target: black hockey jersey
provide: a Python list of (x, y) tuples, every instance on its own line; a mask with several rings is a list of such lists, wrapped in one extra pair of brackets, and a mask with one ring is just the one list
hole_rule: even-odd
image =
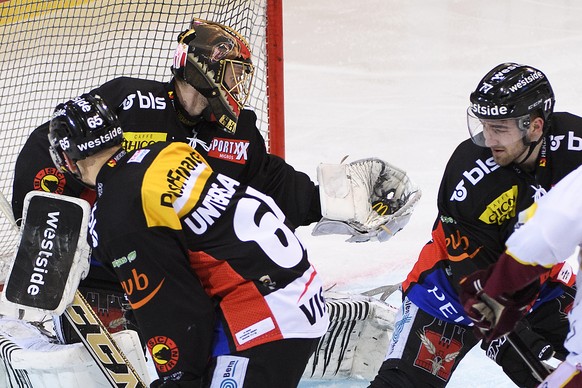
[(272, 198), (225, 175), (213, 172), (202, 156), (186, 144), (176, 142), (158, 144), (127, 154), (122, 150), (103, 166), (97, 177), (98, 198), (93, 208), (89, 231), (95, 257), (115, 271), (128, 298), (159, 374), (163, 376), (179, 371), (200, 375), (212, 351), (214, 355), (226, 354), (269, 342), (291, 338), (318, 338), (326, 332), (329, 319), (325, 307), (321, 280), (308, 259), (306, 251), (294, 233), (293, 228)]
[[(281, 158), (267, 153), (264, 141), (256, 125), (256, 114), (249, 110), (242, 110), (238, 121), (236, 134), (229, 134), (219, 129), (217, 124), (201, 117), (195, 122), (185, 119), (176, 96), (173, 82), (168, 83), (125, 77), (121, 77), (112, 80), (93, 90), (90, 94), (99, 94), (118, 115), (124, 134), (123, 148), (129, 151), (161, 141), (178, 141), (188, 143), (206, 158), (214, 170), (234, 178), (244, 184), (250, 184), (273, 198), (295, 226), (306, 225), (321, 219), (318, 189), (306, 174), (296, 171)], [(27, 192), (35, 189), (75, 196), (89, 195), (79, 183), (55, 169), (48, 150), (48, 122), (33, 131), (20, 153), (16, 163), (12, 201), (14, 214), (17, 219), (22, 216), (22, 201)]]
[[(437, 317), (449, 322), (471, 324), (457, 296), (459, 280), (478, 269), (484, 269), (496, 261), (505, 248), (505, 242), (514, 229), (517, 214), (528, 207), (565, 176), (582, 164), (582, 118), (566, 113), (553, 113), (550, 128), (544, 139), (535, 171), (531, 174), (514, 165), (502, 167), (495, 163), (490, 149), (477, 146), (469, 139), (460, 144), (449, 159), (440, 185), (437, 204), (439, 213), (433, 227), (432, 240), (423, 248), (415, 265), (403, 285), (404, 293), (418, 306)], [(559, 266), (551, 276), (560, 277), (568, 284), (572, 283), (573, 275), (570, 269)]]

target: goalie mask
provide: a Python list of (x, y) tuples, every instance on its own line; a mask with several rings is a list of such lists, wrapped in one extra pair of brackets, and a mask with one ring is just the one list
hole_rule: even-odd
[[(504, 63), (496, 67), (486, 74), (470, 97), (471, 104), (467, 111), (467, 120), (469, 132), (474, 143), (487, 148), (484, 129), (501, 136), (502, 146), (520, 140), (528, 146), (531, 142), (527, 135), (530, 124), (532, 112), (545, 120), (545, 129), (553, 111), (554, 103), (554, 94), (547, 78), (541, 71), (529, 66), (512, 63)], [(517, 127), (520, 131), (512, 134), (505, 130), (498, 130), (497, 127)]]
[(88, 94), (84, 94), (79, 97), (57, 106), (54, 111), (49, 127), (50, 152), (54, 163), (59, 170), (70, 173), (81, 181), (81, 175), (77, 166), (77, 161), (82, 160), (103, 150), (121, 144), (123, 137), (123, 132), (115, 113), (109, 109), (101, 97)]
[(213, 115), (212, 119), (217, 121), (223, 130), (229, 133), (234, 133), (239, 115), (249, 96), (254, 72), (249, 45), (243, 37), (232, 29), (220, 24), (194, 18), (189, 29), (183, 32), (178, 36), (178, 46), (175, 51), (172, 71), (175, 76), (187, 82), (208, 99), (211, 111)]

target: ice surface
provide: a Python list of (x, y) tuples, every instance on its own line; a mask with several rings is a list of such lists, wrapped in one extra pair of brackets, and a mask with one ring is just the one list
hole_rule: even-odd
[[(387, 243), (347, 244), (340, 236), (312, 237), (309, 228), (300, 228), (299, 232), (310, 252), (310, 256), (327, 283), (339, 291), (357, 292), (401, 281), (411, 268), (421, 248), (429, 238), (436, 211), (436, 196), (443, 169), (451, 153), (458, 143), (468, 137), (465, 114), (469, 95), (484, 74), (499, 63), (511, 61), (533, 65), (546, 73), (556, 93), (556, 110), (581, 114), (582, 26), (579, 21), (582, 14), (582, 3), (572, 1), (516, 0), (465, 1), (455, 0), (359, 0), (284, 0), (286, 146), (286, 160), (315, 179), (315, 166), (321, 162), (338, 162), (347, 154), (352, 161), (363, 157), (377, 156), (405, 169), (423, 190), (423, 196), (408, 226)], [(514, 387), (497, 365), (476, 349), (463, 360), (448, 387)], [(302, 383), (300, 387), (366, 387), (366, 381)]]

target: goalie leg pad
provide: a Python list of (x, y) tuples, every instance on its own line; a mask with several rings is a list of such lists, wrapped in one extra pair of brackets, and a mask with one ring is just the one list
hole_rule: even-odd
[(376, 299), (360, 295), (345, 294), (332, 292), (327, 292), (325, 296), (330, 318), (330, 325), (327, 332), (321, 339), (315, 352), (310, 359), (302, 378), (309, 379), (345, 379), (349, 378), (372, 379), (375, 375), (382, 362), (391, 335), (394, 329), (394, 322), (397, 309), (393, 306)]

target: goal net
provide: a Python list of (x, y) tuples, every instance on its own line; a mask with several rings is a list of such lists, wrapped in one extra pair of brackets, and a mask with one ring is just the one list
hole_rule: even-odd
[[(275, 104), (268, 101), (267, 92), (282, 95), (282, 90), (276, 93), (277, 86), (269, 85), (267, 75), (267, 27), (280, 29), (281, 20), (271, 16), (274, 8), (280, 9), (280, 0), (202, 0), (198, 1), (174, 0), (0, 0), (0, 190), (10, 202), (12, 195), (12, 183), (16, 158), (29, 134), (38, 126), (49, 119), (56, 105), (90, 90), (115, 77), (126, 76), (166, 81), (171, 78), (170, 68), (177, 35), (187, 28), (193, 16), (221, 23), (236, 29), (250, 41), (256, 70), (252, 92), (248, 103), (257, 113), (260, 128), (269, 146), (272, 142), (274, 129), (270, 130), (269, 106), (274, 112)], [(4, 217), (0, 217), (0, 260), (10, 256), (16, 244), (17, 234)], [(269, 46), (281, 46), (280, 35), (269, 39)]]

